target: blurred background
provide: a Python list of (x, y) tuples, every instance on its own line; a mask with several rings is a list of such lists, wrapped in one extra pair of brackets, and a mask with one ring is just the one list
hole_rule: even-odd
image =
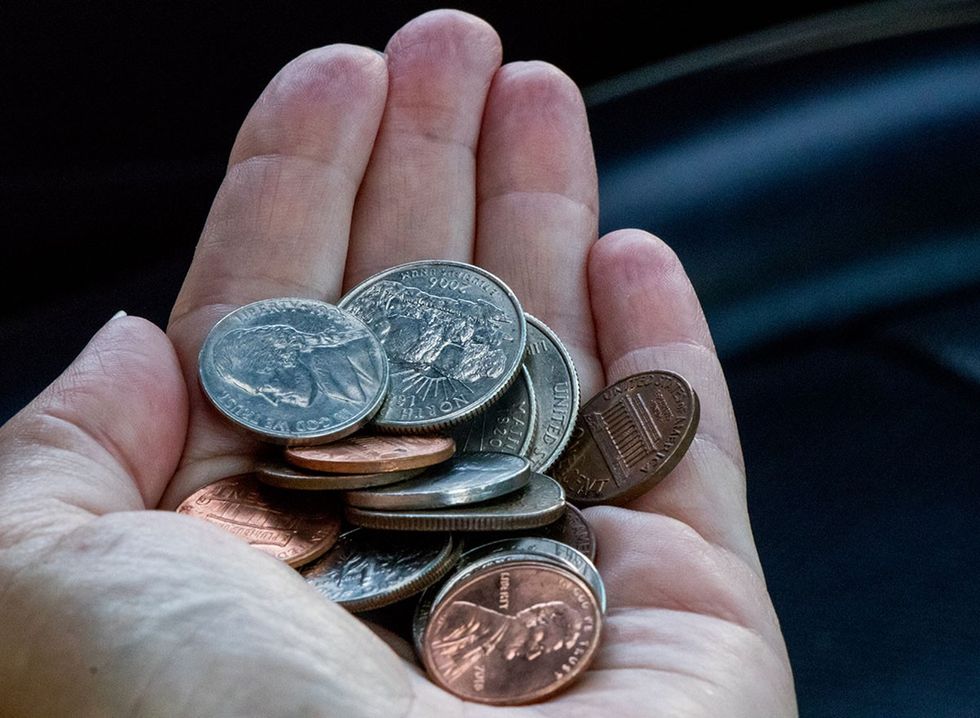
[[(692, 0), (679, 7), (627, 3), (568, 0), (561, 2), (466, 2), (456, 5), (490, 20), (502, 35), (506, 60), (542, 58), (563, 67), (586, 91), (599, 168), (603, 230), (634, 225), (656, 232), (677, 250), (701, 295), (731, 386), (748, 465), (750, 511), (773, 598), (784, 627), (803, 716), (980, 716), (980, 581), (974, 576), (980, 544), (980, 4), (961, 2), (804, 2), (718, 13), (717, 4)], [(308, 48), (341, 40), (380, 48), (401, 24), (435, 3), (362, 1), (357, 3), (7, 3), (0, 10), (0, 151), (0, 233), (6, 282), (0, 283), (0, 418), (9, 417), (62, 370), (100, 325), (119, 308), (164, 324), (217, 186), (237, 127), (256, 96), (281, 65)]]

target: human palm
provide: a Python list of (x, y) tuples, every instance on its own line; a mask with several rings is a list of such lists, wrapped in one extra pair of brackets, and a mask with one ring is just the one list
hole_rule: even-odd
[(203, 398), (196, 379), (198, 349), (211, 326), (229, 310), (254, 300), (282, 295), (337, 299), (349, 286), (383, 268), (415, 259), (448, 258), (478, 263), (507, 281), (529, 311), (554, 328), (573, 353), (585, 396), (638, 370), (668, 369), (686, 376), (702, 398), (701, 425), (688, 455), (663, 483), (625, 508), (589, 508), (610, 601), (601, 650), (591, 669), (567, 692), (527, 711), (550, 715), (788, 716), (796, 713), (790, 669), (750, 533), (738, 437), (725, 384), (696, 296), (675, 257), (663, 243), (638, 229), (615, 232), (596, 242), (597, 179), (579, 90), (560, 71), (541, 63), (500, 64), (500, 43), (490, 26), (466, 14), (442, 11), (416, 18), (394, 36), (384, 56), (364, 48), (336, 45), (308, 52), (281, 70), (254, 106), (241, 129), (166, 335), (142, 319), (112, 319), (60, 379), (0, 431), (0, 687), (5, 715), (377, 716), (489, 715), (501, 709), (465, 704), (428, 682), (397, 639), (382, 640), (349, 614), (311, 590), (296, 572), (205, 523), (167, 511), (203, 484), (250, 469), (261, 445), (224, 424)]

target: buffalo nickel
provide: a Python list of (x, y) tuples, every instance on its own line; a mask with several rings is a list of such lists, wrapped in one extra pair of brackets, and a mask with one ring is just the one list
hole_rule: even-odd
[(583, 506), (598, 504), (621, 504), (644, 493), (666, 476), (683, 457), (694, 437), (699, 419), (699, 403), (697, 395), (685, 379), (671, 372), (653, 371), (630, 376), (605, 389), (594, 397), (583, 407), (571, 442), (553, 469), (553, 475), (564, 487), (570, 501)]
[(465, 421), (496, 401), (516, 378), (523, 361), (526, 343), (526, 323), (521, 305), (512, 291), (500, 279), (478, 267), (453, 261), (429, 260), (398, 266), (375, 275), (353, 288), (339, 303), (373, 329), (383, 345), (391, 366), (391, 388), (386, 402), (373, 421), (383, 431), (415, 433), (438, 430)]
[(346, 518), (352, 524), (372, 528), (402, 531), (502, 531), (538, 527), (559, 519), (564, 509), (564, 492), (559, 484), (547, 476), (532, 473), (527, 486), (519, 491), (500, 498), (469, 505), (439, 509), (404, 511), (389, 511), (348, 506), (345, 511)]
[(535, 439), (537, 423), (537, 401), (528, 371), (525, 366), (516, 380), (500, 399), (484, 412), (451, 430), (459, 452), (501, 452), (527, 457)]
[(538, 412), (536, 433), (528, 455), (533, 471), (546, 472), (562, 452), (571, 437), (579, 407), (580, 393), (577, 373), (571, 356), (556, 334), (540, 320), (530, 315), (526, 315), (528, 332), (527, 353), (525, 364), (533, 389)]
[(321, 443), (349, 435), (367, 423), (377, 412), (385, 398), (389, 383), (388, 361), (380, 342), (361, 320), (336, 306), (310, 299), (284, 298), (263, 300), (238, 308), (219, 321), (205, 339), (199, 357), (199, 379), (205, 395), (224, 417), (269, 442), (292, 445)]
[(344, 498), (349, 506), (395, 511), (418, 509), (435, 509), (476, 503), (512, 493), (528, 485), (529, 462), (522, 457), (499, 453), (485, 453), (460, 454), (410, 480), (383, 487), (347, 492)]
[(354, 612), (369, 610), (391, 604), (418, 593), (439, 579), (455, 565), (459, 552), (459, 546), (450, 535), (426, 534), (400, 536), (398, 541), (393, 541), (384, 534), (363, 529), (352, 529), (342, 534), (333, 549), (318, 560), (302, 568), (301, 573), (307, 582), (329, 599)]

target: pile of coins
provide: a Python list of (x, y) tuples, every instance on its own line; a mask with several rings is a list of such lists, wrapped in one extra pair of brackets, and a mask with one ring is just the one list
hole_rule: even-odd
[(542, 700), (566, 687), (586, 670), (598, 647), (605, 608), (605, 589), (594, 563), (596, 539), (576, 504), (623, 503), (661, 480), (685, 453), (698, 425), (698, 398), (685, 379), (665, 371), (634, 375), (604, 390), (579, 410), (579, 386), (572, 359), (554, 331), (524, 312), (516, 296), (500, 279), (477, 267), (450, 261), (421, 261), (389, 269), (357, 285), (335, 306), (310, 299), (266, 299), (237, 309), (216, 324), (201, 348), (199, 375), (204, 393), (227, 420), (271, 445), (252, 473), (219, 480), (188, 497), (177, 511), (209, 520), (297, 569), (311, 586), (354, 613), (417, 598), (412, 626), (402, 626), (433, 681), (464, 699), (493, 704), (519, 704)]

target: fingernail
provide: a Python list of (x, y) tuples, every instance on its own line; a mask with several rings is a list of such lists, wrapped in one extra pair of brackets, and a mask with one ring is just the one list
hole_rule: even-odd
[(128, 316), (126, 312), (123, 310), (118, 310), (110, 319), (110, 321), (118, 318)]

